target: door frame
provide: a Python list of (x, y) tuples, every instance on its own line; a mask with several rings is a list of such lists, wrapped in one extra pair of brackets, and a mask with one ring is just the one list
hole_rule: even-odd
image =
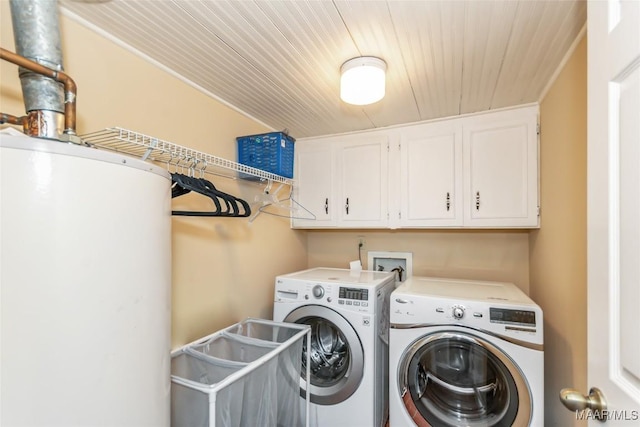
[[(640, 177), (630, 173), (640, 161), (635, 155), (624, 150), (636, 150), (639, 131), (637, 119), (640, 109), (636, 90), (640, 93), (640, 2), (635, 1), (589, 1), (587, 14), (588, 50), (588, 163), (587, 190), (588, 334), (588, 387), (600, 389), (606, 401), (606, 410), (576, 410), (576, 419), (588, 419), (590, 427), (601, 425), (598, 418), (603, 418), (611, 426), (628, 425), (628, 421), (640, 419), (640, 367), (637, 360), (640, 337), (640, 313), (634, 303), (639, 297), (637, 264), (640, 252), (633, 246), (624, 243), (638, 235), (638, 219), (624, 216), (640, 209), (635, 193), (640, 185)], [(587, 408), (592, 407), (591, 400), (584, 396)], [(625, 169), (625, 162), (630, 159), (635, 163)], [(587, 389), (578, 391), (586, 395)]]

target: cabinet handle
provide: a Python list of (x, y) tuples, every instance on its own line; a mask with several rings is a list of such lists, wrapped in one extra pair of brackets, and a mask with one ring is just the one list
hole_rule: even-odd
[(347, 216), (349, 213), (349, 198), (346, 198), (346, 204), (345, 206)]
[(446, 208), (447, 212), (450, 211), (451, 202), (450, 201), (450, 194), (448, 191), (446, 194)]
[(475, 202), (476, 210), (479, 211), (480, 205), (480, 194), (478, 190), (476, 193), (476, 198)]
[(325, 203), (324, 207), (325, 209), (325, 213), (328, 214), (328, 198), (325, 199)]

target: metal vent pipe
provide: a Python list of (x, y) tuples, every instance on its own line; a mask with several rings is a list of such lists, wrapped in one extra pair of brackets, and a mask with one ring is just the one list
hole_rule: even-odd
[[(10, 0), (10, 4), (16, 50), (19, 55), (55, 71), (63, 71), (61, 41), (59, 26), (57, 0)], [(63, 84), (53, 79), (21, 67), (19, 71), (28, 123), (25, 129), (30, 136), (59, 139), (63, 133), (64, 123), (64, 88)]]

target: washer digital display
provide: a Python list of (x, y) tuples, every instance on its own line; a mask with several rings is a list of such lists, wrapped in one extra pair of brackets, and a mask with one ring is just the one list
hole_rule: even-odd
[(495, 308), (490, 308), (490, 321), (494, 323), (500, 323), (521, 325), (536, 326), (535, 312), (533, 311)]
[(351, 288), (343, 287), (339, 287), (339, 298), (368, 301), (368, 289)]

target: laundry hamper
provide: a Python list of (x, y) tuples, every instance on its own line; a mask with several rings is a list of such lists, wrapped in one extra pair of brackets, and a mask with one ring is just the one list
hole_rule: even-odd
[[(309, 326), (256, 319), (247, 319), (238, 323), (188, 344), (172, 353), (171, 370), (171, 413), (172, 427), (285, 427), (308, 426), (308, 395), (305, 406), (300, 404), (300, 373), (303, 366), (301, 358), (304, 341), (311, 339)], [(308, 371), (310, 365), (308, 359), (304, 365)]]

